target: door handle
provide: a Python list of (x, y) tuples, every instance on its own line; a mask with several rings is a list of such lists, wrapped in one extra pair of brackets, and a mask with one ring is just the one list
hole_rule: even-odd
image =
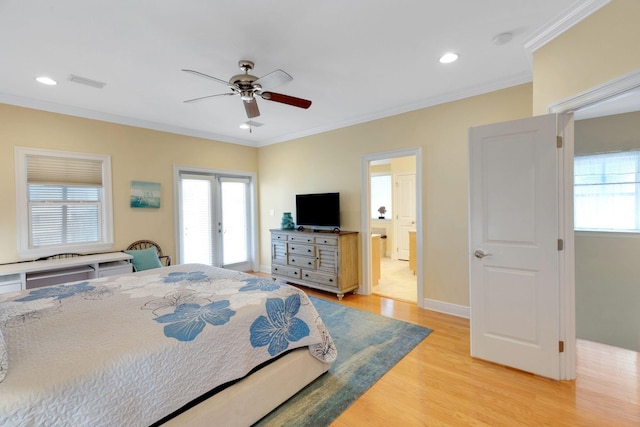
[(481, 259), (487, 256), (491, 256), (491, 254), (490, 253), (486, 253), (481, 249), (477, 249), (476, 251), (475, 249), (474, 255), (477, 259)]

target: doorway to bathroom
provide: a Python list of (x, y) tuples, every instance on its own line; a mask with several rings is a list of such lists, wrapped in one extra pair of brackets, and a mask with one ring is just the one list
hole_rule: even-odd
[(389, 298), (414, 303), (418, 302), (416, 243), (417, 214), (416, 209), (416, 155), (409, 155), (373, 160), (369, 162), (369, 234), (371, 238), (371, 275), (372, 293)]

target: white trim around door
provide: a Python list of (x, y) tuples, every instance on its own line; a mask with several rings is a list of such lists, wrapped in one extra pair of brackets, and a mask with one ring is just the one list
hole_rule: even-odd
[(372, 294), (371, 271), (371, 246), (370, 229), (371, 225), (370, 210), (370, 181), (369, 166), (372, 161), (402, 157), (415, 156), (416, 162), (416, 268), (417, 290), (417, 305), (421, 308), (425, 307), (423, 284), (423, 250), (422, 235), (423, 231), (422, 222), (422, 152), (420, 147), (363, 155), (361, 161), (362, 194), (361, 203), (361, 237), (362, 281), (358, 294), (368, 295)]

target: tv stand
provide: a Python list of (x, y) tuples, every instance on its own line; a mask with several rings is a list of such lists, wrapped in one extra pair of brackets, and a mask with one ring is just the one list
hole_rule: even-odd
[(336, 293), (340, 301), (347, 292), (358, 290), (358, 232), (325, 230), (290, 230), (272, 229), (271, 234), (271, 273), (272, 277), (313, 288)]

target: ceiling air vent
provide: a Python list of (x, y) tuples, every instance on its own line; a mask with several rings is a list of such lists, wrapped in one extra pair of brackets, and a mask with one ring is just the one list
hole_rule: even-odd
[(69, 81), (77, 83), (82, 84), (96, 88), (101, 89), (107, 84), (105, 83), (79, 76), (74, 75), (70, 75), (68, 79)]

